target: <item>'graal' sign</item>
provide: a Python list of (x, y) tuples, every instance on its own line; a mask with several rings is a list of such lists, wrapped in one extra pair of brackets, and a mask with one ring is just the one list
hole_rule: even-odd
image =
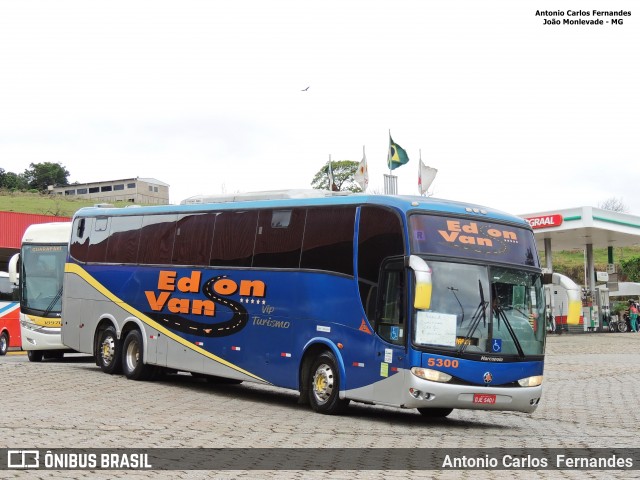
[(557, 227), (561, 225), (563, 221), (562, 215), (558, 214), (551, 214), (553, 215), (548, 215), (526, 218), (525, 219), (530, 225), (534, 229), (554, 227)]

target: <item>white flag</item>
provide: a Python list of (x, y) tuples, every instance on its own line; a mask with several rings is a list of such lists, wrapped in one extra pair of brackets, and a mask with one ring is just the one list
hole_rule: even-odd
[(431, 167), (425, 166), (420, 158), (419, 165), (419, 176), (418, 183), (419, 191), (420, 195), (425, 195), (428, 189), (433, 182), (437, 173), (437, 169)]
[(364, 151), (364, 146), (363, 148), (363, 158), (359, 164), (356, 172), (354, 176), (355, 181), (359, 184), (363, 192), (365, 192), (368, 186), (369, 181), (369, 177), (367, 164), (366, 155)]

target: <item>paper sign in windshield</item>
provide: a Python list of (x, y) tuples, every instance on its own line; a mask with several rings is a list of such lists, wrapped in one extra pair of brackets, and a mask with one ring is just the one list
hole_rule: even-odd
[(456, 345), (456, 324), (457, 316), (438, 312), (420, 311), (417, 313), (416, 336), (416, 342), (422, 344), (439, 345), (452, 347)]

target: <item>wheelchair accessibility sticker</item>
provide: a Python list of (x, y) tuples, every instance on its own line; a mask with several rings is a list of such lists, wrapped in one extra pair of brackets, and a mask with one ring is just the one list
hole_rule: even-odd
[(492, 342), (492, 352), (496, 353), (501, 352), (502, 348), (502, 339), (493, 339)]
[(394, 325), (391, 329), (390, 334), (391, 340), (396, 341), (399, 339), (400, 331), (399, 327), (395, 326)]

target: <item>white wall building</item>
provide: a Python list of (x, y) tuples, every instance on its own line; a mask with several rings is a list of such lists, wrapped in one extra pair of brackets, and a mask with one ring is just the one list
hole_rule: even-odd
[(134, 178), (78, 184), (69, 185), (60, 187), (55, 187), (50, 191), (53, 194), (82, 199), (88, 199), (105, 202), (125, 201), (138, 204), (169, 204), (169, 185), (154, 178), (143, 178), (137, 177)]

